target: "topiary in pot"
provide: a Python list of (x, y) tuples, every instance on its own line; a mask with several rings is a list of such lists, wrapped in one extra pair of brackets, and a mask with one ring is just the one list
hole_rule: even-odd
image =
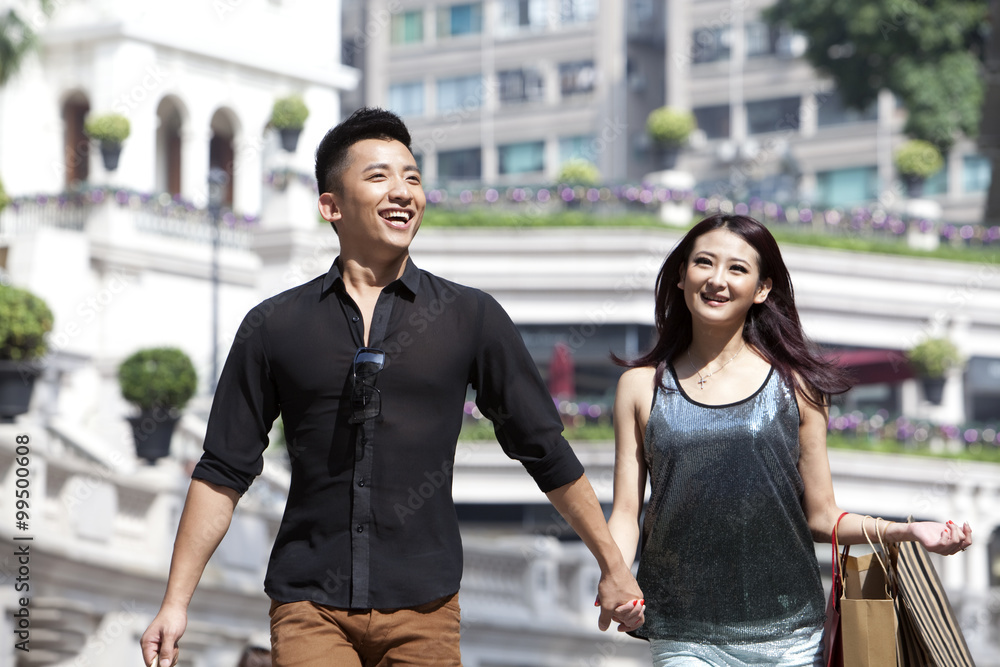
[(308, 108), (300, 95), (293, 95), (275, 100), (272, 110), (270, 125), (279, 131), (283, 148), (289, 152), (294, 152), (297, 146), (298, 139), (309, 113)]
[(11, 201), (4, 188), (3, 183), (1, 178), (0, 181), (0, 212), (2, 212)]
[(596, 166), (588, 160), (581, 158), (573, 158), (563, 164), (557, 177), (557, 182), (572, 185), (592, 186), (597, 184), (600, 179), (600, 172)]
[(912, 197), (919, 197), (922, 193), (923, 184), (927, 178), (938, 172), (944, 165), (944, 160), (941, 153), (934, 144), (923, 140), (911, 139), (904, 143), (896, 152), (894, 156), (894, 162), (897, 172), (906, 184), (908, 193)]
[(47, 352), (46, 336), (52, 330), (54, 322), (53, 314), (45, 301), (28, 290), (0, 284), (0, 422), (12, 422), (13, 418), (28, 411), (35, 380), (42, 371), (39, 361)]
[(84, 134), (99, 142), (105, 167), (109, 172), (117, 169), (122, 143), (130, 135), (130, 123), (127, 117), (117, 113), (112, 112), (104, 114), (88, 116), (84, 125)]
[(920, 380), (926, 397), (932, 404), (940, 404), (943, 397), (943, 389), (947, 373), (952, 369), (961, 367), (964, 361), (957, 347), (949, 340), (942, 338), (933, 338), (925, 340), (911, 348), (906, 354), (907, 359), (911, 367)]
[(197, 374), (189, 357), (179, 349), (170, 347), (141, 349), (127, 358), (119, 367), (118, 377), (122, 395), (126, 400), (139, 408), (141, 412), (140, 416), (128, 418), (133, 430), (137, 455), (141, 458), (151, 462), (168, 455), (170, 442), (174, 427), (179, 419), (178, 411), (184, 407), (194, 394), (197, 386)]
[(696, 119), (692, 112), (671, 107), (663, 106), (652, 111), (647, 118), (646, 127), (648, 135), (661, 152), (665, 167), (673, 169), (680, 148), (697, 127)]

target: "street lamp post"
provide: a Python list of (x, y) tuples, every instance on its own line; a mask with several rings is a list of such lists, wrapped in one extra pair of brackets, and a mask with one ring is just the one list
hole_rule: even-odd
[(212, 367), (209, 385), (210, 391), (213, 395), (216, 390), (219, 372), (218, 363), (219, 296), (219, 256), (221, 211), (228, 179), (226, 171), (218, 167), (213, 167), (209, 170), (208, 179), (208, 209), (210, 214), (212, 229), (212, 253), (211, 276), (212, 287), (211, 324), (211, 353)]

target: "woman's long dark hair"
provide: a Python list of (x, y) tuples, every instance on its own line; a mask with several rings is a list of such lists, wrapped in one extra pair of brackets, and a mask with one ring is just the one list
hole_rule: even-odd
[(692, 320), (681, 289), (678, 284), (697, 238), (715, 229), (725, 229), (737, 235), (754, 248), (758, 255), (760, 280), (772, 279), (771, 289), (764, 303), (753, 304), (747, 314), (743, 332), (744, 340), (759, 351), (781, 376), (816, 407), (825, 407), (827, 395), (846, 392), (852, 385), (847, 372), (834, 362), (823, 358), (804, 334), (795, 304), (792, 283), (776, 241), (764, 225), (747, 216), (718, 214), (704, 219), (692, 228), (666, 258), (658, 274), (655, 291), (655, 322), (658, 340), (648, 353), (632, 361), (614, 357), (615, 362), (628, 367), (654, 366), (657, 370), (655, 381), (660, 382), (667, 362), (688, 348), (692, 341)]

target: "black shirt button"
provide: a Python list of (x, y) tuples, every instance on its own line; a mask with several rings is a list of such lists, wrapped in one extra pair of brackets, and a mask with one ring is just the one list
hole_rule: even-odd
[(359, 480), (358, 485), (359, 487), (363, 487), (365, 486), (365, 482), (362, 478), (361, 480)]
[(364, 532), (363, 531), (363, 526), (359, 524), (356, 529), (358, 533)]
[(360, 318), (357, 316), (353, 316), (352, 318), (352, 322), (358, 322)]

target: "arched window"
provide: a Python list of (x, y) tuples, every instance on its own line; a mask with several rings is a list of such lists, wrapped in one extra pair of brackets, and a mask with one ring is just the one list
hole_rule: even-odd
[(157, 137), (156, 187), (160, 191), (176, 195), (181, 193), (181, 162), (183, 117), (181, 104), (174, 97), (165, 97), (159, 104), (157, 111), (158, 124)]
[(222, 168), (228, 177), (223, 199), (223, 206), (233, 207), (233, 193), (234, 159), (235, 155), (234, 142), (236, 131), (235, 122), (231, 112), (221, 108), (213, 116), (211, 123), (211, 131), (209, 168)]
[(90, 110), (90, 105), (88, 100), (82, 92), (73, 92), (64, 102), (62, 112), (64, 131), (64, 143), (65, 189), (72, 189), (87, 181), (89, 176), (90, 143), (83, 130), (85, 118)]

